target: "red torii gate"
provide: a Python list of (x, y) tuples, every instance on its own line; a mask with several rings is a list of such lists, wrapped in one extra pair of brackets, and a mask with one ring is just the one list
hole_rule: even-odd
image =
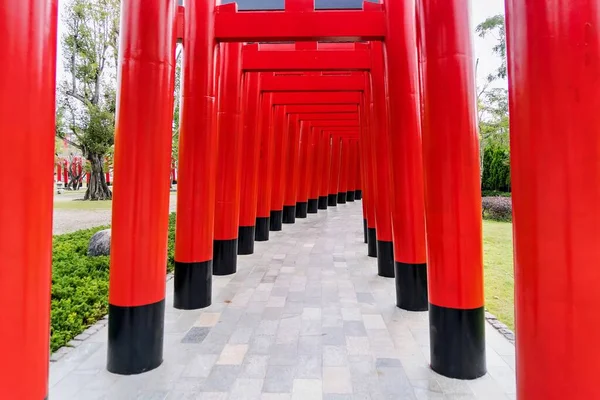
[[(386, 41), (388, 56), (391, 132), (404, 132), (390, 137), (391, 148), (403, 143), (391, 169), (395, 189), (392, 203), (403, 211), (393, 217), (394, 237), (401, 239), (407, 272), (424, 264), (424, 245), (413, 243), (422, 224), (421, 202), (406, 200), (406, 196), (421, 196), (422, 179), (418, 180), (421, 156), (425, 167), (424, 191), (428, 242), (432, 369), (447, 376), (473, 378), (485, 373), (481, 281), (481, 234), (472, 61), (467, 8), (463, 0), (419, 0), (420, 37), (415, 28), (415, 3), (387, 1), (385, 13), (380, 5), (366, 4), (362, 11), (313, 11), (309, 1), (289, 1), (285, 12), (236, 12), (233, 6), (215, 7), (211, 1), (190, 1), (184, 11), (186, 53), (184, 75), (195, 78), (184, 87), (182, 130), (187, 138), (186, 163), (215, 149), (211, 123), (214, 112), (213, 51), (216, 41), (350, 40)], [(594, 368), (600, 349), (591, 345), (600, 332), (593, 315), (600, 302), (595, 289), (600, 273), (590, 266), (600, 261), (597, 205), (600, 195), (588, 187), (595, 187), (600, 133), (597, 119), (599, 55), (595, 26), (600, 25), (596, 1), (582, 1), (576, 9), (551, 1), (508, 0), (507, 28), (512, 119), (517, 289), (518, 357), (518, 396), (535, 399), (598, 398)], [(176, 15), (175, 0), (131, 0), (123, 4), (123, 19), (137, 24), (123, 24), (120, 62), (121, 82), (115, 167), (121, 177), (115, 183), (111, 269), (109, 369), (121, 373), (137, 373), (157, 366), (162, 361), (162, 334), (169, 158)], [(0, 58), (9, 60), (0, 76), (0, 110), (11, 118), (0, 118), (0, 128), (11, 149), (26, 149), (32, 162), (24, 167), (29, 185), (17, 185), (11, 195), (1, 199), (0, 257), (0, 302), (3, 306), (5, 326), (29, 329), (0, 329), (0, 342), (9, 344), (0, 383), (11, 398), (43, 398), (47, 395), (48, 307), (51, 258), (52, 187), (57, 0), (28, 0), (8, 3), (0, 9), (4, 40), (15, 45), (0, 47)], [(192, 218), (214, 218), (214, 181), (198, 178), (198, 185), (188, 184), (183, 195), (205, 208)], [(419, 140), (419, 89), (417, 48), (421, 49), (423, 108), (423, 154)], [(560, 200), (553, 200), (546, 181), (558, 176), (550, 190), (565, 194)], [(207, 156), (203, 171), (216, 172), (215, 159)], [(23, 158), (22, 150), (7, 154), (9, 165)], [(551, 328), (557, 314), (565, 317), (560, 331)], [(212, 229), (193, 232), (212, 241)], [(30, 185), (40, 189), (33, 199), (26, 190)], [(0, 185), (10, 186), (9, 178), (2, 175)], [(127, 171), (149, 171), (131, 178)], [(157, 185), (155, 176), (164, 176), (165, 185)], [(182, 251), (190, 255), (199, 242)], [(544, 129), (531, 129), (531, 121), (535, 122)], [(542, 131), (544, 141), (532, 136)], [(582, 175), (593, 181), (585, 186)], [(26, 91), (18, 86), (29, 81)]]

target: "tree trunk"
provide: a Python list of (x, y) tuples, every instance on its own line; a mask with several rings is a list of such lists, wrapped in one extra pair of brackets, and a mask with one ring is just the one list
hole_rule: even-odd
[(89, 153), (87, 159), (90, 161), (91, 167), (90, 181), (88, 185), (84, 200), (112, 200), (112, 193), (106, 182), (105, 175), (103, 168), (103, 159), (102, 155), (94, 153)]

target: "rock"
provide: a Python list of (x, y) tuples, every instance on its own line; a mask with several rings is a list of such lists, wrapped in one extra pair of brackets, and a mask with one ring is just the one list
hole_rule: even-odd
[(106, 256), (110, 255), (110, 250), (111, 230), (107, 229), (98, 232), (93, 235), (90, 241), (88, 248), (88, 256)]

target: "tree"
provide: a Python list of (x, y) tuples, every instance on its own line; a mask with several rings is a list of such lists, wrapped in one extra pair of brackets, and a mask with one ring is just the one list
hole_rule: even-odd
[(510, 173), (509, 156), (510, 152), (509, 139), (509, 125), (508, 92), (503, 88), (492, 87), (492, 83), (500, 79), (507, 79), (506, 44), (505, 20), (503, 15), (497, 15), (487, 19), (476, 27), (476, 31), (481, 38), (492, 36), (497, 40), (491, 51), (502, 60), (497, 70), (486, 76), (484, 85), (478, 89), (477, 96), (480, 139), (480, 145), (482, 180), (482, 188), (489, 190), (510, 190)]
[[(111, 149), (114, 144), (114, 130), (116, 103), (116, 95), (115, 91), (119, 25), (119, 0), (68, 0), (66, 12), (63, 17), (65, 32), (62, 41), (65, 67), (70, 77), (60, 84), (58, 113), (65, 116), (61, 119), (61, 125), (57, 125), (57, 135), (81, 151), (84, 157), (90, 162), (91, 172), (90, 180), (84, 200), (104, 200), (113, 198), (105, 179), (104, 168), (105, 156)], [(115, 67), (113, 75), (109, 69), (111, 65)]]
[(175, 168), (178, 162), (179, 152), (179, 141), (180, 119), (181, 88), (182, 60), (182, 46), (177, 49), (176, 60), (175, 91), (174, 94), (174, 111), (172, 131), (172, 164)]
[(505, 20), (503, 15), (496, 15), (487, 19), (476, 27), (476, 31), (480, 37), (485, 38), (489, 36), (495, 37), (497, 41), (492, 50), (501, 60), (501, 65), (494, 74), (488, 75), (486, 79), (491, 82), (497, 79), (506, 79), (507, 75), (506, 41)]

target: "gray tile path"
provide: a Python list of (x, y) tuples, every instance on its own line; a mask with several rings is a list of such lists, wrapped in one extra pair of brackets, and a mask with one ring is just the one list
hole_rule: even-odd
[(428, 368), (429, 346), (427, 313), (411, 313), (395, 308), (394, 280), (376, 276), (376, 259), (368, 258), (362, 239), (361, 202), (339, 206), (284, 227), (284, 232), (273, 233), (270, 242), (256, 244), (256, 253), (251, 256), (240, 256), (237, 275), (214, 278), (213, 306), (197, 311), (180, 311), (172, 308), (172, 281), (168, 282), (164, 362), (158, 369), (138, 376), (119, 376), (105, 371), (107, 332), (104, 328), (50, 367), (50, 400), (84, 399), (146, 399), (298, 400), (461, 399), (515, 399), (514, 346), (491, 327), (487, 325), (488, 375), (473, 381), (461, 381), (443, 378)]

